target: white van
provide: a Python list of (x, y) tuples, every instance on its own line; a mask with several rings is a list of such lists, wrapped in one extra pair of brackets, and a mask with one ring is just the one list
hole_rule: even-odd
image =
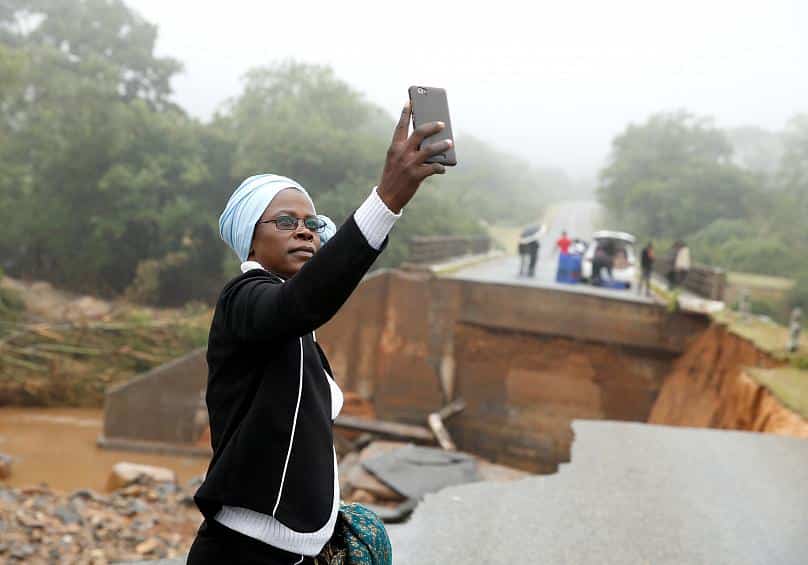
[(612, 262), (611, 280), (608, 279), (608, 273), (603, 269), (601, 282), (608, 286), (618, 286), (630, 289), (637, 279), (636, 256), (634, 246), (636, 239), (633, 235), (625, 232), (603, 230), (594, 232), (591, 243), (587, 249), (582, 260), (581, 269), (581, 279), (592, 283), (593, 277), (593, 259), (596, 251), (599, 247), (603, 247)]

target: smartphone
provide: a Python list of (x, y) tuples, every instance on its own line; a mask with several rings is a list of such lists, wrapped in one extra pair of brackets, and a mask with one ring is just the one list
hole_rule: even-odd
[[(438, 141), (450, 139), (454, 142), (448, 105), (447, 95), (445, 89), (421, 86), (411, 86), (408, 90), (411, 103), (413, 127), (416, 128), (425, 123), (437, 121), (445, 122), (446, 126), (441, 132), (424, 139), (423, 144), (429, 144)], [(454, 144), (444, 153), (436, 155), (426, 160), (427, 163), (438, 163), (448, 166), (453, 166), (457, 164)]]

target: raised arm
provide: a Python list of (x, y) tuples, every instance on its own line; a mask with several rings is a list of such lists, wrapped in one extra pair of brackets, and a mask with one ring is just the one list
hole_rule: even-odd
[(407, 137), (411, 109), (408, 104), (403, 109), (387, 154), (381, 182), (368, 199), (340, 228), (335, 235), (286, 282), (270, 280), (266, 276), (245, 277), (237, 281), (223, 293), (221, 306), (225, 324), (231, 332), (243, 339), (267, 340), (282, 336), (301, 336), (319, 327), (333, 317), (354, 290), (384, 247), (387, 234), (404, 206), (409, 202), (425, 178), (445, 172), (443, 165), (424, 163), (427, 158), (446, 151), (451, 145), (451, 141), (442, 141), (417, 148), (423, 139), (441, 130), (445, 125), (436, 122), (422, 125)]

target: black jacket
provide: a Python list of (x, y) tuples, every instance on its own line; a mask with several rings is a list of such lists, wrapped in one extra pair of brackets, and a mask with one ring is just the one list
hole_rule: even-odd
[(325, 355), (313, 339), (312, 332), (336, 314), (381, 252), (371, 247), (351, 216), (330, 240), (288, 281), (261, 269), (250, 270), (227, 283), (218, 299), (210, 331), (207, 355), (209, 371), (206, 399), (209, 414), (213, 455), (204, 481), (194, 498), (204, 517), (211, 519), (223, 505), (243, 507), (272, 516), (291, 529), (304, 533), (320, 529), (330, 517), (334, 492), (334, 462), (330, 390), (324, 370), (332, 374)]

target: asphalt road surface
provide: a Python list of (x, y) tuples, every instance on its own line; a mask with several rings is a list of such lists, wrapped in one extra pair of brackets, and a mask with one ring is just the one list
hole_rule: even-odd
[(805, 564), (808, 550), (808, 440), (757, 433), (681, 428), (609, 421), (575, 421), (572, 459), (555, 475), (533, 477), (512, 483), (479, 483), (449, 488), (425, 498), (407, 524), (389, 527), (396, 565), (449, 563), (509, 564), (513, 563), (694, 565), (701, 564), (766, 565)]
[(555, 282), (558, 258), (558, 253), (555, 243), (563, 230), (567, 231), (569, 237), (590, 241), (592, 233), (605, 227), (598, 224), (601, 213), (601, 207), (594, 201), (570, 201), (557, 204), (549, 212), (544, 221), (546, 232), (541, 238), (541, 245), (535, 278), (519, 276), (519, 258), (516, 250), (508, 250), (509, 255), (462, 269), (449, 275), (454, 278), (487, 282), (562, 289), (566, 291), (607, 296), (617, 299), (651, 303), (651, 299), (637, 295), (635, 290), (621, 290), (600, 288), (585, 284), (569, 285)]

